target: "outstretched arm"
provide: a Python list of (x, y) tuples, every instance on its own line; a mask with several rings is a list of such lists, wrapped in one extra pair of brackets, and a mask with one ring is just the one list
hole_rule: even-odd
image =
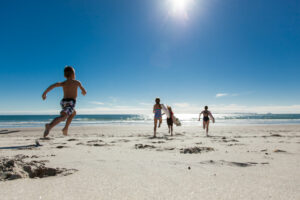
[(47, 93), (51, 91), (53, 89), (57, 87), (61, 87), (62, 85), (62, 83), (56, 83), (52, 85), (51, 85), (46, 89), (42, 95), (42, 99), (45, 100), (47, 97)]
[(79, 81), (79, 87), (81, 90), (82, 95), (84, 95), (85, 96), (87, 92), (86, 91), (85, 89)]
[(203, 113), (203, 110), (199, 115), (199, 117), (198, 121), (200, 121), (200, 118)]
[(209, 116), (212, 118), (213, 122), (214, 123), (215, 123), (215, 119), (211, 113), (212, 112), (209, 112)]

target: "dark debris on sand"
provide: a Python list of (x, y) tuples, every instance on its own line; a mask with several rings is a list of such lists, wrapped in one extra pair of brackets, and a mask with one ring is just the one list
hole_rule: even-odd
[(20, 132), (20, 130), (11, 130), (13, 131), (5, 130), (0, 130), (0, 134), (7, 134)]
[(276, 153), (286, 153), (288, 151), (277, 149), (273, 151)]
[(270, 133), (270, 137), (284, 137), (282, 135), (278, 134), (276, 134)]
[(187, 154), (194, 154), (206, 152), (214, 151), (214, 148), (210, 147), (191, 147), (189, 148), (184, 148), (179, 150), (181, 150), (180, 153)]
[(89, 140), (91, 141), (87, 141), (87, 143), (92, 143), (105, 142), (102, 140)]
[(59, 149), (66, 148), (67, 148), (67, 146), (63, 146), (62, 145), (55, 147)]
[(135, 148), (138, 149), (148, 149), (146, 148), (150, 149), (157, 148), (153, 145), (149, 145), (145, 144), (147, 145), (141, 144), (135, 144)]
[(0, 181), (13, 180), (23, 178), (42, 178), (52, 176), (62, 175), (63, 176), (69, 175), (77, 171), (78, 170), (72, 169), (58, 168), (54, 168), (46, 167), (44, 163), (48, 161), (35, 161), (35, 160), (27, 162), (23, 160), (30, 157), (23, 155), (16, 155), (15, 157), (11, 158), (6, 158), (4, 157), (0, 158)]
[(67, 141), (78, 141), (78, 139), (70, 138), (72, 139), (68, 139)]
[[(203, 164), (207, 164), (222, 165), (220, 166), (225, 165), (235, 167), (249, 167), (254, 166), (258, 164), (260, 163), (255, 162), (236, 162), (221, 160), (217, 161), (211, 160), (207, 160), (209, 161), (203, 161), (199, 163)], [(263, 162), (259, 164), (263, 165), (270, 164), (267, 162)]]
[(110, 144), (110, 145), (106, 143), (102, 140), (90, 140), (92, 141), (87, 141), (87, 144), (85, 145), (90, 146), (100, 147), (105, 146), (112, 146), (112, 144)]

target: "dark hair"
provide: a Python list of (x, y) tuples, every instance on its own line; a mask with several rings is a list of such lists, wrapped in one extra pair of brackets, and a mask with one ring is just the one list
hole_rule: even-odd
[(156, 98), (155, 100), (156, 104), (160, 104), (160, 98)]
[(205, 106), (205, 110), (209, 109), (208, 108), (208, 106)]
[(74, 68), (70, 66), (66, 66), (64, 70), (64, 76), (67, 78), (71, 77), (75, 72)]

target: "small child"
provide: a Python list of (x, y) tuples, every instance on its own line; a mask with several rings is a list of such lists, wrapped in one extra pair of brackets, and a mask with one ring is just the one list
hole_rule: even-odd
[(76, 114), (75, 108), (78, 86), (81, 90), (82, 95), (86, 95), (86, 91), (83, 87), (79, 81), (75, 80), (75, 72), (74, 68), (70, 66), (66, 66), (64, 70), (64, 76), (67, 80), (63, 82), (59, 82), (52, 85), (47, 88), (44, 92), (42, 96), (43, 100), (45, 100), (48, 92), (57, 87), (61, 87), (63, 88), (64, 96), (60, 103), (62, 110), (59, 117), (55, 118), (51, 123), (45, 125), (44, 137), (47, 137), (51, 129), (55, 126), (61, 122), (66, 120), (67, 119), (65, 126), (62, 130), (63, 134), (67, 137), (69, 126)]
[(162, 107), (160, 103), (160, 99), (158, 98), (155, 99), (156, 104), (153, 106), (154, 120), (154, 136), (153, 136), (155, 139), (156, 135), (157, 124), (158, 120), (159, 122), (158, 128), (160, 128), (162, 121), (162, 111), (161, 113)]
[(170, 117), (168, 118), (167, 116), (167, 126), (168, 124), (169, 134), (170, 132), (172, 137), (173, 135), (173, 116), (174, 114), (171, 107), (169, 106), (167, 107), (169, 112)]
[(215, 120), (213, 116), (209, 110), (208, 111), (208, 106), (205, 106), (205, 110), (202, 111), (199, 115), (199, 120), (200, 122), (200, 118), (203, 113), (203, 129), (206, 129), (206, 136), (208, 136), (208, 132), (210, 119), (210, 117), (209, 119), (210, 116), (213, 121), (214, 124), (215, 122)]

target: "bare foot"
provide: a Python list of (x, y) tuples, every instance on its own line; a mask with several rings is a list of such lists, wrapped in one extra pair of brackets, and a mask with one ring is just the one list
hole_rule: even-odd
[(50, 126), (49, 128), (50, 125), (49, 124), (45, 124), (44, 138), (46, 138), (48, 135), (50, 131)]
[(66, 128), (64, 128), (62, 129), (63, 135), (67, 136), (68, 134), (68, 129)]

